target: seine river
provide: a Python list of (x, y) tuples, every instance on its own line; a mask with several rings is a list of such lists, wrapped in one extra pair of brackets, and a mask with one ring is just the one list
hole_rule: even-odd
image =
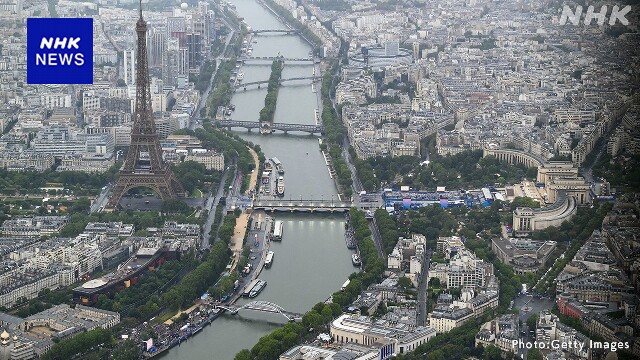
[[(273, 266), (263, 271), (260, 277), (268, 282), (267, 288), (255, 299), (273, 302), (292, 312), (304, 312), (310, 309), (314, 304), (325, 300), (336, 291), (355, 269), (351, 264), (350, 251), (346, 247), (344, 239), (344, 219), (342, 215), (304, 214), (282, 214), (276, 213), (274, 217), (285, 221), (282, 243), (272, 243), (271, 248), (275, 253)], [(329, 175), (320, 151), (317, 137), (305, 135), (294, 135), (272, 134), (268, 136), (260, 135), (255, 131), (251, 133), (238, 129), (242, 137), (259, 145), (267, 157), (278, 157), (285, 169), (286, 198), (325, 199), (338, 198), (335, 186)], [(283, 324), (285, 319), (279, 315), (256, 313), (246, 311), (236, 315), (223, 315), (181, 346), (171, 349), (163, 359), (202, 359), (231, 360), (240, 349), (252, 347), (263, 336)], [(318, 106), (317, 94), (312, 91), (310, 80), (284, 84), (279, 91), (275, 122), (297, 124), (315, 124), (314, 111)], [(265, 35), (254, 36), (252, 57), (281, 55), (292, 58), (307, 57), (312, 48), (297, 35)], [(287, 29), (273, 14), (253, 0), (232, 0), (238, 11), (252, 29)], [(231, 99), (236, 108), (231, 119), (257, 121), (259, 112), (263, 106), (266, 93), (266, 85), (260, 89), (238, 90)], [(244, 82), (267, 80), (270, 74), (270, 61), (260, 64), (250, 63), (243, 65)], [(286, 64), (282, 77), (312, 76), (313, 64)]]

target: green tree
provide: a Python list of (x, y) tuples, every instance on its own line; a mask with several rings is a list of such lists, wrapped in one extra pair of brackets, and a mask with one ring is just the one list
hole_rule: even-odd
[(112, 341), (113, 339), (110, 329), (109, 330), (99, 328), (97, 329), (82, 333), (74, 337), (60, 341), (52, 346), (51, 350), (50, 350), (42, 356), (42, 360), (66, 360), (72, 358), (76, 355), (86, 352), (93, 348)]
[(540, 207), (540, 203), (530, 198), (526, 197), (515, 197), (513, 201), (511, 203), (511, 209), (513, 212), (516, 208), (521, 207), (539, 208)]
[(112, 353), (112, 358), (115, 360), (136, 360), (140, 358), (141, 352), (140, 346), (139, 346), (132, 340), (127, 340), (116, 348)]
[(239, 352), (238, 352), (234, 358), (234, 360), (253, 360), (250, 351), (246, 349), (244, 349)]
[(484, 360), (500, 360), (502, 359), (501, 350), (497, 347), (493, 345), (488, 345), (488, 346), (484, 348)]
[(538, 314), (534, 314), (527, 318), (526, 323), (530, 331), (531, 330), (535, 330), (537, 325), (538, 319)]
[(192, 212), (192, 208), (183, 201), (178, 199), (167, 199), (162, 201), (161, 211), (166, 214), (188, 214)]
[(409, 289), (413, 287), (413, 285), (410, 279), (405, 276), (398, 278), (398, 286), (404, 290), (405, 292)]
[(536, 348), (533, 348), (527, 351), (527, 359), (530, 360), (542, 360), (543, 358), (543, 357), (540, 351)]

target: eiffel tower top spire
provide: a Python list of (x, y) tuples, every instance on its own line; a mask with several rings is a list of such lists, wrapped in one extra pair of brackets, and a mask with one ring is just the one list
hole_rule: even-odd
[[(137, 21), (136, 26), (137, 38), (136, 61), (136, 92), (134, 122), (132, 129), (132, 145), (129, 153), (141, 151), (148, 154), (148, 160), (151, 171), (163, 171), (166, 167), (162, 160), (162, 154), (160, 148), (156, 127), (151, 106), (150, 81), (149, 82), (147, 48), (147, 24), (142, 15), (142, 1), (140, 0), (140, 17)], [(138, 153), (129, 155), (123, 169), (129, 171), (133, 171), (147, 161), (140, 158)]]
[(140, 0), (139, 3), (139, 18), (136, 24), (136, 32), (145, 31), (145, 38), (146, 36), (146, 22), (143, 17), (142, 10), (142, 0)]

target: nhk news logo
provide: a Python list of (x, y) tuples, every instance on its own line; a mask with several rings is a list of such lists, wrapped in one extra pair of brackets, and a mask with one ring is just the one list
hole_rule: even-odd
[(32, 84), (93, 84), (93, 18), (27, 18), (27, 83)]

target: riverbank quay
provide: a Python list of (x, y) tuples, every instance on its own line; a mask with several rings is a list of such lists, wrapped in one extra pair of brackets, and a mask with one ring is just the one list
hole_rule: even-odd
[[(245, 239), (251, 239), (255, 242), (251, 246), (251, 257), (250, 262), (253, 270), (245, 277), (240, 277), (237, 281), (232, 292), (222, 297), (227, 301), (221, 302), (212, 298), (209, 294), (205, 294), (190, 308), (182, 314), (177, 315), (176, 319), (181, 320), (150, 325), (157, 338), (153, 340), (155, 349), (150, 348), (143, 352), (143, 358), (157, 357), (174, 347), (179, 346), (200, 332), (204, 328), (226, 311), (219, 305), (226, 304), (234, 304), (241, 298), (246, 286), (258, 277), (264, 266), (266, 254), (269, 250), (269, 237), (272, 221), (263, 211), (257, 211), (242, 214), (237, 219), (233, 234), (229, 246), (232, 253), (232, 261), (221, 278), (235, 273), (243, 252)], [(250, 149), (258, 166), (258, 155), (254, 150)], [(252, 176), (253, 182), (257, 181), (256, 170)], [(249, 224), (256, 224), (250, 229)]]
[(334, 182), (335, 185), (338, 192), (338, 200), (343, 202), (344, 194), (344, 189), (342, 185), (339, 181), (339, 177), (335, 169), (331, 155), (324, 150), (321, 150), (329, 175)]
[(189, 323), (179, 328), (178, 331), (166, 331), (166, 329), (160, 326), (152, 326), (153, 331), (158, 335), (158, 339), (151, 343), (152, 344), (150, 348), (142, 353), (142, 358), (145, 359), (157, 357), (162, 355), (172, 348), (180, 345), (199, 332), (206, 326), (210, 324), (219, 316), (225, 312), (225, 310), (217, 307), (212, 306), (206, 309), (202, 308), (198, 313), (204, 311), (206, 315), (200, 317), (201, 321), (193, 324)]
[[(132, 335), (144, 342), (148, 339), (140, 338), (141, 334), (149, 328), (154, 335), (152, 346), (142, 353), (142, 358), (156, 357), (166, 352), (173, 347), (180, 346), (198, 333), (226, 311), (220, 305), (233, 305), (241, 298), (246, 286), (256, 280), (264, 267), (264, 263), (270, 244), (269, 236), (272, 223), (271, 218), (261, 211), (257, 211), (247, 215), (247, 223), (256, 224), (249, 230), (247, 238), (255, 239), (250, 251), (252, 270), (246, 277), (240, 277), (237, 281), (232, 292), (223, 297), (223, 302), (214, 299), (207, 293), (203, 294), (201, 298), (197, 300), (195, 305), (177, 317), (176, 321), (160, 323), (144, 324), (132, 331)], [(234, 264), (237, 265), (242, 252), (243, 239), (238, 233), (235, 240), (240, 244), (240, 252), (234, 256)], [(222, 277), (235, 273), (236, 267), (232, 266)]]

